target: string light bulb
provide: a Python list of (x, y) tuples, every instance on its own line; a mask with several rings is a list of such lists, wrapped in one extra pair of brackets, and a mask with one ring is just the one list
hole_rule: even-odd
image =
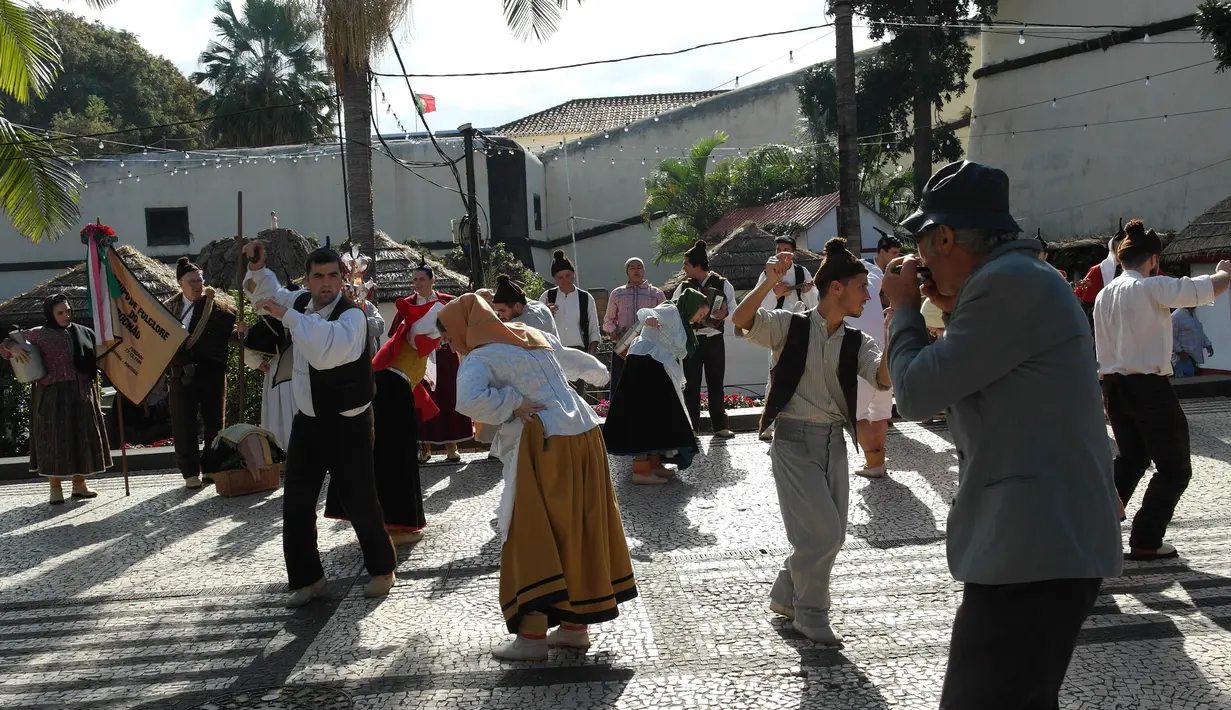
[(646, 159), (644, 158), (641, 159), (641, 163), (644, 167), (646, 164)]
[(99, 150), (106, 149), (102, 140), (100, 140), (98, 146)]
[(138, 182), (140, 182), (140, 177), (138, 176), (135, 181)]
[(793, 64), (794, 62), (794, 55), (793, 50), (790, 50), (788, 55), (788, 59), (789, 63)]
[(659, 122), (659, 116), (657, 112), (656, 113), (653, 119), (654, 121), (655, 122)]
[(611, 165), (613, 165), (614, 166), (616, 164), (615, 159), (613, 156), (611, 159)]
[(122, 186), (123, 184), (123, 179), (119, 179), (117, 182), (118, 185)]
[(120, 162), (120, 167), (125, 167), (125, 162), (126, 161), (122, 160)]
[(87, 182), (85, 183), (83, 183), (83, 189), (89, 189), (89, 183)]
[(128, 178), (132, 178), (133, 176), (131, 171), (127, 171), (127, 176)]
[(739, 88), (739, 76), (735, 76), (734, 86), (735, 88)]
[(1143, 39), (1145, 43), (1149, 43), (1151, 42), (1151, 38), (1148, 32), (1144, 34), (1144, 38)]
[(1145, 78), (1145, 85), (1148, 86), (1150, 85), (1150, 77), (1147, 75)]
[(1020, 30), (1019, 33), (1018, 44), (1023, 46), (1026, 42), (1024, 30)]
[(1056, 108), (1057, 104), (1057, 99), (1053, 98), (1051, 105), (1052, 108)]
[(1163, 117), (1163, 123), (1167, 123), (1168, 119), (1168, 117), (1169, 116), (1165, 115)]
[(164, 168), (168, 167), (168, 163), (165, 159), (164, 162)]
[(185, 160), (191, 159), (190, 158), (190, 154), (187, 152), (185, 152), (184, 155)]

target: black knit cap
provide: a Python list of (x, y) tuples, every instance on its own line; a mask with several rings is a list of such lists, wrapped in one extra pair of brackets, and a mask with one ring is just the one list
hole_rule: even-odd
[(185, 275), (194, 271), (201, 272), (201, 268), (196, 264), (191, 262), (187, 256), (182, 256), (177, 260), (176, 269), (176, 277), (177, 281), (181, 280)]
[(493, 302), (509, 305), (516, 304), (523, 304), (527, 303), (525, 294), (521, 287), (513, 281), (509, 275), (502, 274), (497, 277), (497, 287), (494, 292), (493, 298)]
[(894, 248), (900, 249), (902, 245), (901, 241), (895, 236), (889, 234), (874, 226), (872, 228), (881, 235), (877, 243), (877, 247), (878, 251), (888, 251)]
[(797, 249), (797, 244), (795, 238), (787, 235), (780, 235), (775, 238), (775, 244), (786, 244), (790, 246), (793, 251)]
[(575, 268), (571, 260), (567, 258), (563, 250), (557, 250), (553, 252), (553, 260), (551, 266), (551, 273), (553, 277), (559, 272), (564, 270), (575, 271)]

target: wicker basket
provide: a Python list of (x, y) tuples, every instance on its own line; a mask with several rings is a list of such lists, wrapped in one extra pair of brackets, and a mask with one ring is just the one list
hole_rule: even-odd
[(213, 474), (216, 492), (222, 496), (235, 496), (267, 491), (276, 490), (280, 487), (280, 476), (282, 469), (281, 462), (260, 468), (257, 474), (253, 475), (246, 469), (237, 469), (217, 472)]

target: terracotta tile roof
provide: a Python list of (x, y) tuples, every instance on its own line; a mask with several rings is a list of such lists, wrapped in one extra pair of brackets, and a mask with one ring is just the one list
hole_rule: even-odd
[(832, 193), (827, 195), (793, 198), (758, 206), (735, 209), (725, 215), (704, 233), (704, 238), (724, 237), (731, 233), (747, 221), (751, 221), (762, 228), (770, 224), (783, 224), (798, 223), (809, 229), (839, 204), (839, 193)]
[(726, 93), (722, 91), (695, 92), (575, 99), (506, 124), (498, 129), (501, 134), (511, 137), (565, 134), (589, 134), (622, 127), (632, 122)]

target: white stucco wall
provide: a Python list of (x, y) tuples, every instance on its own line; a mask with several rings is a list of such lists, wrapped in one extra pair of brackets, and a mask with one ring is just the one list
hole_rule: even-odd
[[(86, 182), (125, 176), (131, 171), (134, 178), (91, 185), (82, 195), (82, 224), (99, 216), (117, 231), (121, 243), (131, 244), (148, 255), (170, 257), (195, 254), (209, 241), (234, 235), (236, 228), (236, 192), (244, 192), (244, 230), (249, 236), (269, 226), (269, 211), (277, 211), (280, 227), (290, 227), (306, 235), (332, 236), (336, 245), (346, 238), (346, 219), (340, 159), (303, 157), (296, 161), (280, 158), (273, 164), (261, 159), (245, 165), (224, 159), (217, 169), (211, 157), (203, 167), (199, 158), (192, 161), (186, 174), (170, 175), (168, 170), (186, 165), (182, 154), (168, 155), (169, 167), (163, 168), (164, 156), (126, 156), (123, 169), (116, 163), (84, 163), (80, 170)], [(373, 191), (376, 226), (399, 242), (413, 237), (423, 241), (450, 240), (450, 221), (466, 214), (459, 195), (432, 185), (401, 168), (383, 154), (373, 154)], [(54, 242), (34, 244), (16, 234), (6, 220), (0, 220), (0, 242), (7, 246), (0, 262), (40, 262), (82, 259), (84, 252), (75, 231)], [(192, 240), (187, 246), (149, 247), (146, 240), (145, 208), (187, 207)], [(396, 155), (409, 161), (428, 162), (440, 160), (430, 143), (392, 143)], [(27, 289), (36, 272), (0, 272), (0, 300)], [(528, 217), (533, 218), (531, 193), (544, 192), (537, 158), (528, 154)], [(477, 199), (489, 214), (486, 164), (481, 153), (476, 161)], [(416, 172), (445, 187), (456, 187), (449, 168), (415, 168)], [(454, 158), (462, 155), (461, 139), (440, 139), (447, 154)], [(247, 155), (288, 154), (292, 148), (247, 151)]]
[[(976, 88), (969, 152), (970, 158), (1005, 170), (1011, 179), (1013, 214), (1029, 233), (1041, 227), (1044, 237), (1054, 238), (1110, 232), (1122, 218), (1140, 217), (1155, 229), (1181, 229), (1192, 219), (1231, 193), (1231, 162), (1145, 189), (1139, 188), (1182, 175), (1231, 156), (1231, 133), (1227, 132), (1228, 111), (1104, 125), (1082, 125), (1225, 107), (1231, 94), (1231, 76), (1216, 74), (1212, 63), (1159, 77), (1164, 72), (1213, 59), (1208, 45), (1199, 43), (1195, 31), (1181, 31), (1154, 37), (1152, 43), (1135, 42), (981, 78)], [(1147, 0), (1001, 0), (998, 16), (1024, 22), (1142, 25), (1182, 16), (1195, 10), (1198, 0), (1176, 0), (1164, 3)], [(984, 34), (983, 66), (1069, 44), (1077, 40), (1029, 38), (1020, 46), (1016, 34)], [(1053, 109), (1050, 100), (1126, 81), (1128, 85), (1060, 99)], [(1039, 101), (1042, 105), (1016, 110), (1005, 110)], [(1149, 86), (1136, 78), (1153, 75)], [(1030, 132), (1060, 126), (1076, 128)], [(1195, 42), (1190, 44), (1170, 44), (1166, 41)]]
[[(894, 228), (892, 223), (866, 206), (861, 205), (860, 216), (861, 245), (848, 244), (848, 248), (859, 248), (857, 253), (874, 254), (881, 235), (875, 231), (874, 227), (878, 227), (889, 234), (893, 234)], [(837, 209), (835, 208), (824, 215), (806, 234), (806, 248), (818, 254), (822, 252), (825, 244), (829, 239), (837, 235)]]
[[(579, 148), (575, 139), (567, 145), (568, 159), (558, 146), (539, 155), (545, 166), (548, 198), (547, 240), (569, 236), (569, 192), (578, 232), (639, 215), (645, 200), (644, 180), (663, 158), (684, 156), (698, 140), (720, 130), (730, 137), (716, 156), (723, 157), (761, 144), (790, 142), (797, 129), (798, 103), (792, 75), (751, 86), (666, 114), (657, 121), (647, 118), (627, 128), (585, 138)], [(649, 230), (636, 226), (578, 242), (579, 275), (587, 285), (613, 286), (624, 282), (623, 265), (626, 258), (637, 254), (648, 261), (652, 255)], [(550, 257), (550, 250), (536, 250), (536, 270), (546, 275)], [(651, 267), (651, 280), (661, 280), (678, 268), (678, 264), (664, 265), (661, 275)]]

